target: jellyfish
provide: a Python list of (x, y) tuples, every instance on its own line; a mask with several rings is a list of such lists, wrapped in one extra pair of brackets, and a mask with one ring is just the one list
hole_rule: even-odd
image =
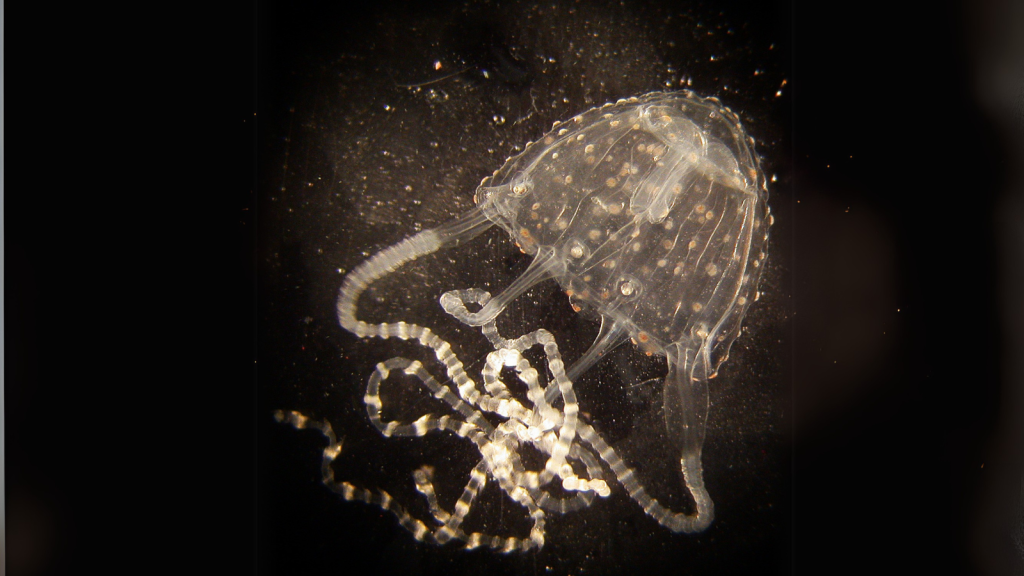
[[(594, 453), (607, 464), (615, 478), (655, 521), (675, 532), (696, 533), (709, 528), (715, 509), (704, 483), (701, 455), (708, 412), (708, 381), (716, 376), (738, 334), (745, 311), (759, 296), (757, 285), (765, 263), (770, 217), (765, 181), (752, 143), (735, 114), (716, 99), (681, 91), (653, 93), (606, 104), (558, 124), (481, 182), (474, 196), (475, 207), (447, 224), (414, 235), (382, 251), (353, 269), (342, 282), (336, 310), (341, 326), (359, 337), (417, 339), (446, 365), (459, 398), (403, 358), (380, 365), (365, 396), (369, 415), (384, 435), (402, 432), (413, 436), (444, 428), (474, 439), (483, 456), (476, 474), (493, 477), (535, 520), (532, 546), (543, 545), (536, 523), (544, 514), (537, 482), (560, 474), (572, 487), (580, 484), (565, 459), (585, 459), (592, 491), (606, 493)], [(445, 247), (466, 243), (496, 224), (533, 260), (522, 275), (494, 297), (477, 289), (447, 291), (440, 299), (445, 311), (466, 325), (480, 327), (496, 347), (486, 392), (480, 392), (447, 344), (428, 328), (402, 322), (373, 324), (358, 319), (358, 298), (369, 286), (410, 261)], [(662, 391), (665, 431), (678, 454), (683, 483), (696, 505), (692, 515), (670, 511), (647, 494), (633, 473), (591, 426), (578, 417), (572, 383), (608, 352), (629, 339), (643, 354), (664, 356), (667, 368)], [(520, 365), (522, 347), (553, 340), (550, 334), (510, 341), (497, 335), (494, 321), (513, 300), (545, 279), (558, 282), (576, 311), (589, 310), (601, 319), (598, 335), (587, 351), (566, 369), (559, 355), (547, 357), (553, 380), (547, 387), (531, 386), (531, 406), (503, 407), (509, 429), (501, 434), (479, 412), (496, 412), (506, 393), (494, 383), (493, 372), (503, 361), (528, 371), (535, 368)], [(380, 421), (380, 398), (373, 392), (394, 368), (418, 376), (428, 389), (451, 406), (459, 422), (430, 420), (404, 427)], [(544, 470), (531, 476), (520, 467), (507, 473), (498, 465), (515, 460), (520, 444), (550, 434), (542, 450), (550, 456)], [(434, 514), (449, 527), (440, 540), (465, 536), (450, 528), (452, 513)], [(417, 489), (428, 496), (428, 472), (417, 471)], [(365, 494), (360, 499), (347, 487), (349, 499), (390, 500)], [(404, 518), (402, 524), (421, 534), (424, 528)], [(462, 517), (472, 501), (472, 494), (462, 501)]]

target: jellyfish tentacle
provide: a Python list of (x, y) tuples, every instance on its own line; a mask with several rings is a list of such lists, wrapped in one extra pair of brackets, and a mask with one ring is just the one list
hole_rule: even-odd
[[(707, 375), (708, 357), (707, 338), (696, 334), (696, 340), (702, 345), (687, 349), (678, 345), (669, 354), (670, 367), (666, 385), (677, 391), (669, 397), (671, 416), (666, 416), (670, 434), (682, 450), (680, 463), (685, 485), (695, 501), (695, 513), (689, 515), (672, 511), (648, 494), (633, 471), (593, 427), (577, 418), (576, 398), (570, 373), (580, 373), (588, 367), (577, 368), (579, 362), (566, 372), (556, 342), (548, 331), (541, 329), (516, 339), (506, 339), (499, 336), (493, 319), (480, 328), (496, 350), (515, 350), (520, 352), (538, 343), (544, 345), (550, 371), (555, 381), (547, 386), (543, 397), (535, 393), (536, 383), (525, 380), (532, 392), (527, 395), (535, 404), (533, 415), (560, 413), (550, 405), (560, 392), (567, 408), (561, 415), (558, 443), (569, 446), (568, 456), (576, 460), (583, 460), (591, 478), (600, 479), (593, 464), (579, 454), (590, 454), (573, 440), (578, 438), (607, 464), (630, 496), (650, 516), (661, 525), (675, 532), (696, 533), (705, 530), (713, 520), (713, 504), (704, 485), (700, 456), (708, 407), (707, 396)], [(594, 499), (590, 492), (581, 492), (573, 499), (554, 501), (545, 491), (533, 498), (542, 509), (564, 513), (587, 506)], [(490, 299), (489, 293), (478, 289), (449, 291), (442, 296), (442, 304), (449, 313), (468, 302), (485, 305)], [(594, 357), (618, 344), (626, 336), (622, 323), (608, 322), (603, 324), (601, 332), (592, 348), (598, 350)], [(557, 463), (565, 465), (565, 457), (554, 453), (555, 442), (550, 442), (543, 450), (551, 456), (544, 470), (537, 474), (538, 484), (543, 485), (554, 476), (550, 473)], [(485, 381), (496, 378), (496, 366), (491, 368)], [(676, 383), (688, 383), (686, 387), (677, 387)], [(521, 360), (518, 366), (521, 373), (523, 364)], [(684, 428), (677, 420), (685, 422)]]
[(336, 306), (337, 316), (342, 327), (360, 337), (378, 336), (387, 338), (388, 329), (392, 324), (369, 324), (357, 318), (358, 298), (372, 283), (389, 274), (408, 262), (432, 253), (444, 246), (457, 244), (473, 238), (493, 225), (477, 206), (463, 216), (436, 228), (423, 231), (383, 250), (358, 266), (347, 275), (340, 290)]
[(611, 469), (616, 479), (623, 487), (629, 495), (644, 511), (648, 515), (661, 525), (674, 532), (693, 533), (701, 532), (709, 527), (713, 519), (713, 503), (704, 490), (699, 458), (696, 463), (696, 468), (689, 468), (690, 472), (695, 474), (693, 482), (687, 482), (687, 486), (694, 498), (696, 506), (695, 513), (691, 515), (675, 512), (667, 508), (649, 494), (637, 478), (634, 470), (628, 467), (622, 458), (598, 433), (593, 427), (582, 422), (578, 429), (578, 435)]
[[(417, 534), (416, 530), (428, 529), (418, 519), (411, 529), (420, 541), (427, 537), (440, 544), (455, 540), (465, 541), (467, 549), (485, 545), (507, 552), (543, 547), (545, 514), (537, 502), (534, 494), (522, 489), (518, 476), (525, 470), (514, 442), (502, 425), (495, 429), (480, 413), (458, 398), (429, 374), (418, 361), (397, 357), (378, 364), (368, 381), (364, 399), (371, 422), (384, 437), (401, 437), (424, 436), (433, 431), (449, 431), (473, 442), (484, 457), (471, 472), (462, 494), (451, 513), (439, 507), (433, 489), (430, 471), (419, 468), (414, 475), (416, 489), (427, 498), (431, 514), (442, 524), (431, 532)], [(533, 523), (530, 536), (526, 539), (488, 535), (478, 533), (466, 534), (460, 526), (469, 513), (478, 494), (488, 480), (488, 474), (496, 480), (501, 487), (512, 499), (526, 508)], [(380, 387), (394, 369), (416, 378), (434, 397), (443, 401), (459, 415), (437, 418), (427, 413), (410, 424), (382, 420), (379, 413), (383, 405), (380, 395)], [(490, 397), (479, 395), (474, 399), (482, 405), (487, 405)]]
[[(498, 334), (495, 322), (492, 318), (480, 328), (497, 350), (488, 355), (488, 363), (482, 371), (486, 387), (495, 399), (507, 396), (507, 388), (497, 378), (501, 363), (514, 365), (521, 381), (528, 386), (528, 398), (536, 405), (532, 413), (518, 419), (522, 421), (531, 420), (530, 424), (537, 429), (548, 430), (560, 424), (558, 435), (547, 452), (550, 456), (543, 469), (538, 475), (538, 485), (546, 484), (557, 475), (563, 478), (570, 475), (563, 468), (576, 436), (579, 408), (571, 380), (567, 378), (558, 347), (553, 335), (548, 330), (540, 329), (513, 340), (504, 339)], [(552, 407), (538, 381), (538, 373), (520, 353), (536, 344), (543, 347), (554, 382), (548, 385), (547, 394), (562, 394), (564, 409), (560, 412)], [(459, 313), (464, 311), (466, 300), (485, 305), (490, 301), (489, 293), (476, 289), (450, 291), (442, 295), (441, 304), (447, 312), (460, 319)], [(523, 407), (513, 400), (503, 400), (510, 408), (502, 408), (506, 414), (515, 410), (524, 411)]]
[(663, 407), (665, 423), (669, 438), (679, 447), (681, 454), (680, 462), (685, 484), (696, 504), (697, 518), (698, 531), (709, 525), (713, 518), (713, 504), (704, 484), (701, 455), (709, 406), (708, 383), (709, 350), (705, 339), (698, 348), (675, 344), (673, 352), (668, 354), (668, 369), (663, 390)]
[(343, 441), (338, 441), (328, 420), (314, 420), (296, 411), (287, 411), (277, 410), (273, 415), (278, 422), (286, 422), (297, 429), (314, 428), (328, 439), (328, 446), (323, 449), (321, 465), (322, 479), (323, 484), (347, 501), (359, 501), (374, 505), (393, 514), (398, 520), (400, 525), (407, 529), (417, 541), (434, 541), (431, 531), (424, 523), (411, 515), (384, 490), (378, 489), (376, 493), (364, 488), (360, 488), (346, 481), (339, 482), (335, 479), (332, 466), (334, 459), (341, 453)]
[[(487, 393), (480, 393), (475, 383), (463, 372), (454, 380), (459, 396), (433, 378), (420, 362), (398, 357), (379, 363), (368, 379), (364, 400), (369, 420), (384, 437), (421, 437), (435, 431), (448, 431), (474, 442), (482, 457), (470, 475), (461, 497), (451, 511), (442, 508), (433, 490), (432, 469), (421, 467), (414, 472), (415, 489), (426, 498), (430, 514), (439, 526), (432, 528), (410, 515), (383, 491), (376, 493), (333, 480), (333, 472), (324, 482), (345, 498), (374, 504), (395, 514), (416, 539), (441, 544), (454, 540), (464, 541), (466, 549), (487, 546), (507, 553), (544, 547), (546, 511), (563, 514), (586, 507), (597, 497), (611, 494), (597, 459), (581, 447), (576, 434), (579, 408), (553, 335), (542, 328), (514, 339), (502, 338), (492, 320), (481, 329), (495, 345), (482, 372)], [(492, 478), (512, 500), (524, 507), (533, 525), (527, 538), (508, 537), (465, 532), (461, 527), (482, 488)], [(381, 386), (396, 370), (416, 378), (433, 396), (447, 404), (456, 414), (439, 417), (427, 413), (408, 423), (383, 420)], [(539, 373), (521, 353), (535, 346), (543, 347), (556, 389), (562, 392), (564, 407), (560, 410), (545, 404)], [(461, 364), (444, 340), (424, 329), (399, 322), (405, 338), (419, 340), (449, 367)], [(501, 366), (514, 367), (535, 406), (528, 409), (512, 396), (500, 378)], [(441, 297), (446, 309), (472, 303), (483, 304), (491, 298), (488, 292), (477, 289), (450, 291)], [(549, 456), (541, 471), (528, 471), (520, 456), (523, 442), (531, 443)], [(565, 489), (576, 493), (568, 498), (555, 496), (541, 488), (559, 479)], [(508, 420), (493, 426), (481, 413), (488, 412)], [(569, 461), (583, 463), (587, 477), (578, 477)], [(381, 337), (391, 337), (392, 327), (386, 327)], [(328, 450), (332, 461), (341, 448)]]
[(486, 302), (478, 312), (474, 313), (469, 312), (465, 307), (456, 305), (451, 309), (445, 308), (449, 313), (464, 323), (470, 326), (482, 326), (492, 321), (504, 310), (507, 305), (538, 283), (549, 278), (556, 277), (564, 271), (565, 263), (552, 247), (541, 246), (538, 250), (534, 259), (525, 272), (503, 291)]
[(707, 362), (701, 349), (688, 348), (676, 343), (673, 353), (668, 354), (668, 369), (663, 389), (663, 406), (666, 429), (672, 442), (678, 446), (683, 454), (694, 455), (699, 458), (704, 439), (709, 401), (708, 394)]
[[(615, 320), (609, 321), (607, 316), (601, 316), (601, 320), (599, 332), (594, 342), (590, 347), (569, 369), (566, 373), (567, 378), (575, 383), (577, 377), (598, 362), (604, 354), (614, 349), (628, 339), (628, 327), (626, 323)], [(552, 403), (557, 396), (558, 390), (548, 387), (547, 400)]]
[[(434, 432), (451, 432), (474, 443), (482, 458), (471, 472), (461, 497), (450, 511), (442, 508), (434, 492), (432, 468), (422, 466), (413, 473), (416, 490), (426, 499), (433, 527), (414, 517), (383, 490), (372, 491), (335, 480), (330, 464), (342, 450), (327, 422), (314, 422), (297, 413), (276, 413), (279, 421), (287, 420), (297, 428), (317, 427), (331, 443), (324, 451), (323, 482), (347, 500), (363, 501), (392, 513), (417, 540), (440, 544), (455, 540), (463, 542), (466, 548), (489, 547), (505, 553), (543, 548), (547, 513), (564, 514), (588, 507), (596, 498), (611, 495), (599, 460), (603, 460), (632, 499), (659, 524), (675, 532), (699, 532), (710, 526), (714, 507), (704, 488), (700, 459), (702, 429), (691, 432), (669, 429), (683, 449), (681, 464), (685, 482), (697, 505), (695, 514), (674, 513), (648, 494), (635, 473), (595, 429), (578, 417), (579, 405), (554, 336), (543, 328), (513, 339), (501, 337), (493, 320), (480, 327), (494, 348), (481, 372), (486, 390), (482, 394), (446, 341), (424, 328), (404, 323), (383, 326), (380, 336), (417, 340), (445, 364), (458, 395), (432, 377), (420, 362), (396, 357), (379, 364), (368, 379), (364, 401), (370, 421), (384, 437), (422, 437)], [(493, 479), (511, 499), (524, 508), (533, 526), (526, 538), (468, 533), (462, 527), (482, 488)], [(415, 378), (436, 398), (455, 412), (438, 418), (429, 412), (408, 423), (381, 419), (383, 403), (379, 388), (397, 370)], [(707, 349), (694, 346), (696, 351), (678, 347), (670, 353), (669, 385), (706, 383)], [(442, 303), (449, 312), (470, 303), (487, 304), (491, 294), (479, 289), (450, 291), (442, 296)], [(701, 401), (687, 397), (685, 391), (669, 401), (670, 421), (703, 422), (699, 408), (693, 418), (688, 412)], [(531, 407), (515, 399), (501, 378), (502, 367), (512, 367), (526, 387)], [(521, 353), (537, 345), (543, 348), (551, 378), (546, 388), (540, 384), (539, 373)], [(541, 470), (528, 470), (522, 458), (527, 442), (549, 456)], [(603, 349), (616, 341), (614, 321), (598, 339)], [(568, 497), (556, 496), (545, 488), (559, 479), (563, 489), (575, 493)], [(564, 406), (556, 409), (545, 396), (553, 390), (561, 394)], [(483, 413), (506, 419), (498, 425), (483, 417)], [(585, 476), (576, 475), (580, 465), (585, 469)]]

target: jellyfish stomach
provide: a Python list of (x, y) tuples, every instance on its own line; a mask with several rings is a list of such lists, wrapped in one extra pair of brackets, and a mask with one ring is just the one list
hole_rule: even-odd
[(493, 224), (476, 206), (464, 215), (443, 225), (433, 229), (423, 231), (383, 250), (358, 266), (347, 275), (340, 289), (336, 306), (337, 316), (342, 327), (360, 337), (377, 336), (387, 338), (393, 324), (369, 324), (357, 318), (358, 299), (361, 294), (374, 282), (393, 272), (406, 263), (422, 256), (430, 254), (447, 245), (455, 244), (469, 240), (483, 232)]

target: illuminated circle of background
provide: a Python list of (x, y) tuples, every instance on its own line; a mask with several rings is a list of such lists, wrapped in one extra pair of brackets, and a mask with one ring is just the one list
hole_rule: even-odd
[[(420, 360), (437, 376), (444, 374), (418, 345), (389, 341), (360, 341), (341, 331), (328, 314), (344, 274), (373, 254), (416, 231), (436, 226), (470, 209), (478, 181), (559, 121), (615, 99), (658, 90), (692, 90), (721, 98), (743, 118), (769, 179), (787, 159), (772, 155), (784, 137), (779, 92), (786, 78), (769, 30), (755, 28), (751, 14), (732, 17), (679, 6), (615, 6), (596, 8), (510, 4), (496, 10), (472, 6), (453, 15), (431, 13), (383, 14), (328, 53), (302, 60), (275, 151), (280, 164), (270, 192), (268, 220), (272, 277), (273, 349), (282, 351), (268, 370), (267, 405), (328, 419), (345, 446), (333, 467), (337, 479), (384, 490), (426, 518), (410, 477), (423, 463), (434, 466), (439, 499), (454, 502), (477, 453), (454, 438), (422, 443), (412, 439), (385, 440), (369, 424), (362, 401), (366, 378), (376, 363), (395, 355)], [(282, 504), (274, 523), (292, 527), (274, 531), (281, 561), (290, 566), (391, 566), (384, 572), (444, 565), (459, 571), (532, 572), (535, 561), (557, 570), (691, 567), (696, 573), (759, 564), (785, 539), (786, 427), (783, 421), (781, 263), (770, 258), (761, 289), (765, 294), (746, 317), (743, 333), (711, 387), (704, 470), (706, 483), (720, 505), (709, 535), (674, 536), (649, 519), (621, 493), (574, 515), (549, 519), (546, 547), (534, 558), (503, 558), (415, 544), (391, 516), (369, 506), (346, 503), (319, 485), (318, 454), (324, 443), (316, 434), (290, 434), (284, 426), (268, 432), (277, 468), (299, 470), (273, 491)], [(693, 503), (681, 487), (677, 450), (665, 435), (660, 405), (664, 360), (640, 355), (633, 346), (622, 346), (582, 376), (576, 387), (584, 415), (637, 471), (645, 486), (675, 510), (689, 510)], [(451, 341), (470, 371), (479, 371), (490, 345), (439, 309), (437, 298), (448, 289), (474, 286), (498, 293), (530, 264), (501, 230), (491, 230), (470, 243), (415, 260), (369, 288), (360, 301), (360, 316), (375, 321), (408, 321), (428, 326)], [(578, 358), (596, 337), (598, 324), (574, 312), (558, 284), (546, 281), (527, 292), (498, 318), (498, 326), (509, 337), (542, 327), (553, 331), (566, 359)], [(480, 496), (478, 529), (523, 536), (530, 530), (517, 505), (485, 490)], [(397, 415), (414, 414), (431, 400), (410, 383), (390, 399)]]

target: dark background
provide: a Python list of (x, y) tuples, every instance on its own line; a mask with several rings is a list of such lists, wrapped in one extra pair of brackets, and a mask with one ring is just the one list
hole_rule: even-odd
[[(172, 312), (148, 311), (143, 319), (94, 307), (68, 331), (51, 329), (82, 308), (37, 220), (21, 223), (19, 241), (6, 243), (6, 310), (7, 566), (11, 574), (54, 574), (143, 557), (131, 567), (144, 572), (172, 563), (267, 573), (600, 573), (670, 570), (697, 573), (854, 573), (1019, 574), (1023, 568), (1009, 531), (1021, 523), (1022, 395), (1021, 157), (1021, 13), (1011, 2), (943, 2), (919, 9), (889, 3), (630, 2), (587, 5), (559, 3), (540, 22), (517, 19), (518, 3), (453, 4), (390, 3), (359, 9), (339, 4), (260, 2), (233, 22), (244, 30), (236, 51), (250, 60), (207, 58), (227, 70), (256, 71), (241, 80), (243, 175), (231, 222), (241, 241), (217, 257), (242, 264), (241, 288), (222, 300), (210, 295), (208, 278), (192, 274), (172, 296), (212, 302), (222, 314), (190, 325), (193, 340), (179, 354), (130, 345), (142, 323), (164, 324)], [(776, 221), (762, 299), (747, 316), (748, 332), (715, 382), (705, 468), (719, 514), (709, 531), (697, 536), (666, 534), (625, 499), (595, 504), (593, 513), (550, 523), (549, 546), (539, 555), (504, 556), (417, 544), (389, 517), (360, 504), (341, 502), (318, 483), (319, 438), (275, 425), (268, 413), (281, 407), (309, 410), (358, 435), (358, 408), (345, 393), (390, 351), (361, 344), (330, 321), (332, 300), (344, 269), (421, 226), (436, 225), (469, 207), (474, 185), (520, 144), (588, 106), (680, 82), (701, 94), (718, 96), (737, 111), (758, 142)], [(489, 269), (482, 278), (461, 267), (471, 252), (439, 257), (410, 272), (430, 295), (446, 289), (437, 270), (463, 281), (503, 285), (525, 265), (497, 234), (483, 238)], [(657, 425), (611, 384), (592, 395), (607, 419), (622, 418), (622, 446), (659, 461)], [(660, 369), (623, 347), (592, 382), (657, 378)], [(542, 324), (586, 331), (588, 324), (545, 304), (547, 293), (539, 290), (514, 318), (521, 329), (539, 312)], [(131, 387), (115, 395), (81, 377), (103, 378), (123, 366), (134, 368)], [(6, 214), (46, 214), (45, 198), (7, 196)], [(552, 67), (521, 64), (571, 43), (583, 55)], [(430, 82), (436, 58), (465, 72), (416, 92), (395, 85)], [(119, 338), (87, 355), (98, 321), (113, 323)], [(109, 266), (78, 275), (119, 296), (133, 290), (106, 280)], [(343, 165), (359, 168), (342, 188), (314, 180)], [(648, 479), (673, 499), (670, 470), (654, 467)], [(241, 358), (219, 373), (199, 366), (209, 358)], [(167, 382), (158, 373), (185, 358), (191, 368)], [(401, 305), (431, 320), (431, 297)], [(531, 116), (532, 95), (562, 104)], [(364, 481), (401, 482), (380, 472), (354, 470)], [(108, 451), (125, 436), (145, 440), (129, 450)], [(201, 83), (188, 84), (185, 100), (205, 93)], [(389, 121), (379, 105), (391, 102), (400, 120)], [(150, 417), (171, 401), (167, 424)]]

